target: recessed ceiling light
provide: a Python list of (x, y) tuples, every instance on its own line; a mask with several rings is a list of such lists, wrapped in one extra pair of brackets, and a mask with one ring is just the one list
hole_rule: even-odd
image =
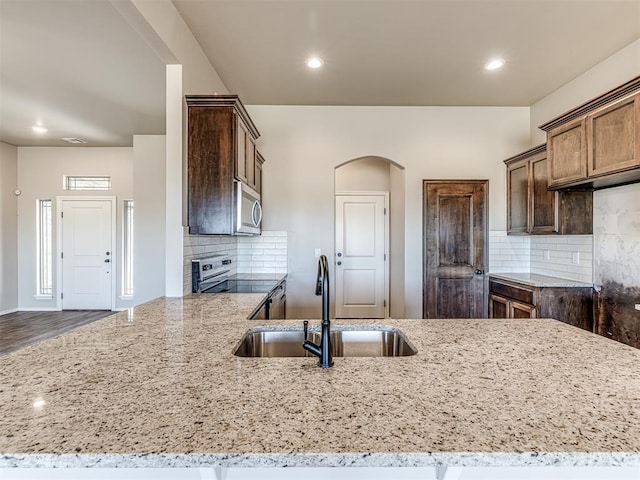
[(315, 69), (319, 68), (323, 65), (323, 61), (320, 58), (316, 57), (312, 57), (306, 60), (306, 65), (310, 68)]
[(44, 127), (39, 125), (36, 125), (32, 127), (33, 132), (40, 134), (44, 134), (48, 132), (48, 129)]
[(506, 62), (502, 59), (494, 59), (487, 63), (484, 68), (489, 71), (498, 69), (502, 67), (505, 63)]

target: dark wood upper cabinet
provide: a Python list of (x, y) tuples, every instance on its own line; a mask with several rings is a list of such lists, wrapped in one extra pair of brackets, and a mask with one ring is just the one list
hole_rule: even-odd
[(188, 137), (187, 141), (188, 159), (188, 218), (190, 234), (233, 234), (235, 222), (234, 180), (238, 180), (248, 185), (257, 191), (261, 191), (261, 171), (257, 174), (255, 141), (259, 137), (259, 133), (237, 95), (191, 95), (185, 97), (188, 109)]
[(640, 93), (624, 99), (597, 111), (587, 117), (587, 134), (588, 144), (587, 161), (588, 176), (591, 177), (610, 174), (640, 167)]
[(584, 119), (579, 119), (559, 127), (548, 133), (547, 138), (547, 145), (549, 152), (549, 158), (553, 160), (549, 162), (548, 185), (550, 187), (560, 186), (582, 181), (587, 178), (586, 152), (587, 152), (586, 131), (586, 123)]
[(260, 152), (256, 150), (255, 163), (255, 190), (260, 194), (262, 194), (262, 166), (265, 161), (264, 157), (262, 156)]
[(551, 191), (547, 188), (548, 180), (548, 162), (545, 143), (506, 160), (507, 172), (507, 229), (509, 234), (592, 234), (592, 201), (593, 195), (591, 191)]
[(579, 187), (586, 187), (598, 189), (640, 181), (640, 76), (631, 81), (584, 104), (541, 126), (541, 129), (547, 132), (547, 143), (549, 159), (549, 188), (556, 189)]

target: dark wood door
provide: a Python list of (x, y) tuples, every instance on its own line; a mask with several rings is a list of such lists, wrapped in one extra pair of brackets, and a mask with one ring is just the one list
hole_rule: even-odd
[(423, 318), (486, 318), (485, 272), (487, 261), (486, 247), (487, 221), (486, 211), (488, 188), (488, 180), (424, 180), (423, 185), (423, 211), (424, 215), (423, 230)]

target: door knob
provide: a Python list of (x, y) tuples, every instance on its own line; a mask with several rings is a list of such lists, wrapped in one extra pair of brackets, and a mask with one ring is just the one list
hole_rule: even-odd
[(337, 265), (340, 266), (342, 262), (340, 260), (339, 262), (338, 260)]
[(478, 269), (476, 269), (474, 273), (478, 275), (484, 274), (484, 270)]
[(337, 253), (337, 256), (340, 257), (342, 256), (342, 253)]
[(110, 259), (105, 259), (104, 262), (106, 263), (110, 263)]

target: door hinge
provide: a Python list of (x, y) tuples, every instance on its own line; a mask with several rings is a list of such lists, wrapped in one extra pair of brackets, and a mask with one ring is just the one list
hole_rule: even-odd
[(61, 291), (61, 299), (63, 299), (63, 294)]
[(385, 206), (383, 210), (384, 215), (388, 214), (387, 213), (387, 210)]
[(384, 261), (388, 260), (387, 259), (387, 255), (385, 252), (384, 257)]
[(383, 305), (385, 308), (387, 304), (386, 300), (387, 299), (383, 300)]
[(63, 259), (63, 252), (61, 252), (61, 259)]
[(64, 214), (63, 216), (63, 212), (59, 212), (61, 213), (61, 218), (63, 218)]

